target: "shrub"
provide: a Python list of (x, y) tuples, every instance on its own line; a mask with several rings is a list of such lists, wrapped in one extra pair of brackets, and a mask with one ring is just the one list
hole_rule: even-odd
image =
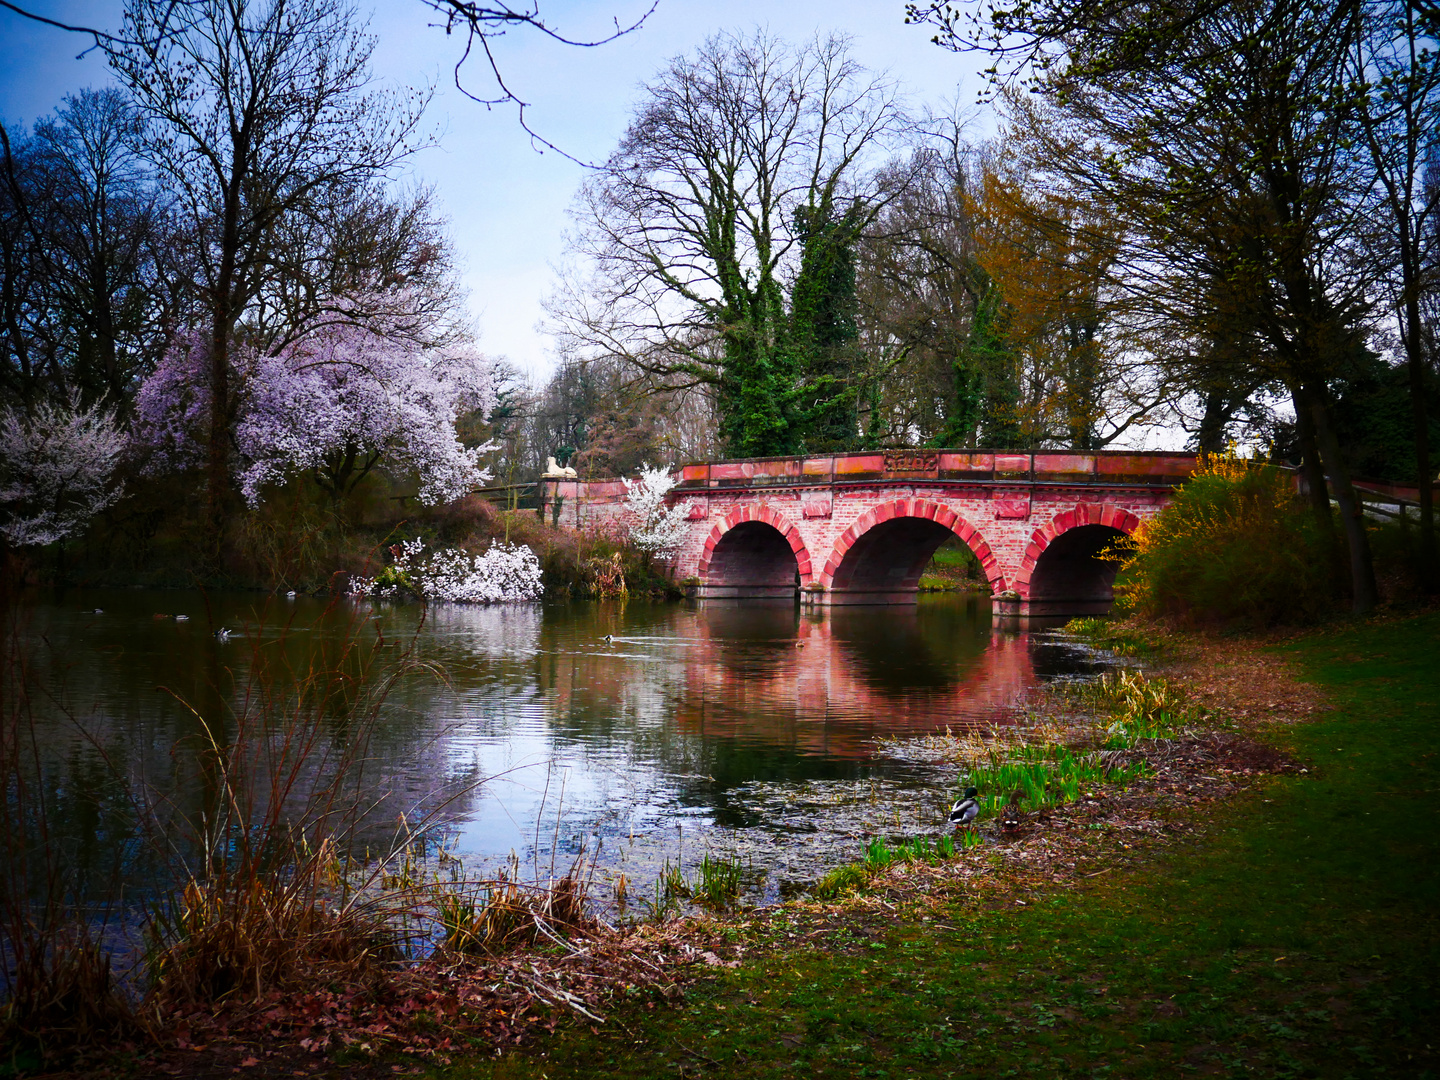
[(1311, 519), (1294, 495), (1288, 479), (1277, 470), (1228, 455), (1214, 459), (1177, 491), (1173, 500), (1155, 519), (1141, 525), (1133, 537), (1118, 590), (1121, 606), (1150, 616), (1172, 616), (1187, 620), (1264, 624), (1299, 621), (1315, 616), (1326, 600), (1327, 560)]
[(833, 900), (864, 890), (869, 883), (872, 876), (871, 869), (864, 863), (844, 864), (832, 870), (819, 879), (813, 891), (817, 899), (826, 900)]

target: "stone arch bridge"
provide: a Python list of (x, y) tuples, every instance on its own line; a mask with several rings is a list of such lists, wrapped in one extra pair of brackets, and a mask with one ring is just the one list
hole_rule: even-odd
[[(889, 604), (914, 602), (920, 577), (938, 547), (953, 535), (968, 546), (977, 558), (1001, 609), (1022, 614), (1088, 614), (1109, 609), (1115, 564), (1098, 557), (1107, 546), (1155, 514), (1196, 467), (1195, 455), (1171, 453), (900, 450), (839, 455), (742, 460), (686, 465), (671, 498), (689, 503), (689, 532), (675, 560), (674, 573), (706, 598), (800, 598), (812, 604)], [(624, 481), (579, 481), (550, 478), (542, 482), (542, 511), (548, 520), (583, 528), (612, 526), (624, 517)]]

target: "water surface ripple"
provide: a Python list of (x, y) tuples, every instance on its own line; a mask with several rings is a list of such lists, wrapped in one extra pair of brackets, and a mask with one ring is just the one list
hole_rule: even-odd
[(998, 623), (986, 598), (965, 594), (922, 597), (916, 607), (802, 610), (792, 604), (411, 605), (176, 591), (110, 589), (38, 594), (22, 619), (21, 641), (36, 687), (34, 720), (51, 806), (51, 843), (67, 845), (67, 862), (81, 878), (144, 877), (130, 801), (138, 785), (164, 793), (174, 814), (198, 818), (206, 805), (205, 781), (193, 764), (200, 720), (233, 709), (252, 665), (273, 654), (299, 670), (355, 629), (399, 655), (408, 650), (439, 672), (404, 678), (387, 701), (374, 739), (376, 819), (438, 815), (447, 848), (464, 862), (489, 867), (513, 850), (532, 865), (558, 865), (599, 844), (602, 881), (623, 874), (640, 886), (667, 857), (691, 865), (704, 850), (735, 850), (748, 861), (753, 896), (770, 896), (856, 851), (866, 831), (939, 830), (954, 770), (885, 758), (876, 739), (1010, 722), (1037, 681), (1092, 672), (1098, 660), (1052, 636)]

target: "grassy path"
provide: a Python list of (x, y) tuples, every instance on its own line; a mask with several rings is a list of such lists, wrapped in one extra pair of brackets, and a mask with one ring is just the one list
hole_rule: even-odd
[(1170, 849), (1142, 871), (1105, 873), (1082, 889), (1057, 889), (988, 909), (961, 900), (936, 924), (897, 920), (874, 936), (769, 952), (693, 990), (682, 1007), (622, 1010), (600, 1030), (572, 1029), (526, 1053), (444, 1069), (444, 1077), (836, 1076), (841, 1077), (1243, 1076), (1440, 1077), (1439, 944), (1440, 887), (1440, 616), (1429, 616), (1317, 635), (1288, 649), (1304, 674), (1325, 686), (1336, 708), (1320, 720), (1266, 735), (1307, 762), (1309, 775), (1270, 778), (1238, 802), (1218, 805), (1200, 843)]

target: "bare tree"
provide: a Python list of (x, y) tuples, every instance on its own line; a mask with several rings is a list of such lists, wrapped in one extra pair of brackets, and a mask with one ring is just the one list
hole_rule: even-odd
[(1376, 253), (1382, 262), (1380, 275), (1389, 287), (1406, 361), (1411, 395), (1420, 514), (1420, 544), (1417, 563), (1423, 588), (1431, 592), (1438, 586), (1432, 481), (1434, 477), (1429, 438), (1429, 383), (1432, 376), (1423, 338), (1422, 300), (1425, 268), (1440, 256), (1440, 190), (1425, 185), (1425, 168), (1440, 156), (1440, 53), (1436, 52), (1435, 27), (1426, 28), (1414, 4), (1405, 0), (1372, 1), (1358, 7), (1359, 31), (1353, 36), (1349, 73), (1357, 88), (1355, 117), (1370, 164), (1375, 208), (1385, 240)]
[(1, 246), (6, 267), (5, 366), (0, 381), (8, 398), (33, 404), (38, 395), (64, 402), (77, 395), (83, 409), (105, 398), (113, 408), (124, 409), (131, 391), (160, 355), (166, 325), (179, 299), (171, 284), (175, 278), (165, 202), (149, 171), (130, 149), (139, 123), (120, 91), (107, 89), (66, 97), (53, 116), (37, 123), (32, 135), (6, 152), (0, 200), (4, 207)]
[(787, 411), (807, 389), (787, 335), (787, 287), (800, 271), (804, 233), (816, 222), (843, 221), (856, 235), (883, 207), (874, 178), (887, 152), (908, 126), (892, 82), (865, 72), (851, 59), (844, 38), (820, 39), (802, 48), (790, 48), (761, 32), (745, 39), (726, 34), (711, 39), (692, 56), (675, 58), (650, 85), (619, 147), (579, 195), (571, 248), (585, 272), (568, 277), (549, 304), (559, 338), (578, 355), (619, 357), (669, 384), (714, 387), (723, 444), (734, 454), (778, 453), (792, 448), (795, 432)]
[(458, 280), (452, 241), (429, 188), (394, 190), (391, 185), (375, 182), (327, 188), (275, 224), (270, 239), (271, 270), (262, 279), (245, 318), (246, 332), (271, 351), (329, 324), (353, 324), (430, 348), (446, 346), (471, 335), (464, 290)]
[(937, 439), (944, 443), (969, 442), (980, 420), (970, 407), (970, 370), (964, 369), (964, 355), (984, 288), (978, 269), (974, 220), (965, 194), (975, 183), (984, 147), (970, 144), (957, 121), (942, 119), (924, 124), (925, 137), (903, 169), (881, 173), (880, 184), (900, 189), (867, 229), (860, 246), (859, 293), (862, 352), (868, 359), (864, 421), (869, 442), (882, 445), (911, 445)]
[(343, 0), (197, 0), (180, 6), (165, 0), (129, 0), (119, 41), (106, 43), (111, 63), (146, 120), (144, 153), (164, 175), (194, 244), (195, 290), (208, 320), (210, 405), (207, 463), (207, 520), (213, 557), (217, 554), (229, 501), (232, 406), (229, 353), (237, 326), (276, 265), (274, 238), (278, 226), (291, 214), (302, 212), (328, 190), (362, 186), (392, 170), (415, 146), (419, 119), (428, 97), (423, 91), (388, 91), (373, 87), (368, 69), (374, 43)]

